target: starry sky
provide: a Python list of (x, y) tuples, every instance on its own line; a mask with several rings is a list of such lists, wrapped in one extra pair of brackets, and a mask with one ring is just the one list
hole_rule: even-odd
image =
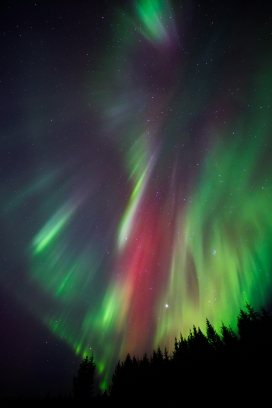
[(254, 306), (271, 307), (272, 270), (272, 12), (269, 2), (190, 1), (146, 0), (122, 1), (10, 1), (2, 4), (0, 31), (0, 141), (0, 320), (1, 328), (0, 361), (2, 396), (13, 392), (26, 394), (68, 392), (72, 389), (72, 379), (83, 356), (94, 353), (101, 390), (108, 388), (114, 366), (129, 352), (139, 356), (159, 346), (172, 349), (175, 337), (182, 333), (186, 336), (193, 324), (204, 328), (206, 316), (218, 330), (223, 322), (235, 327), (238, 311), (248, 301)]

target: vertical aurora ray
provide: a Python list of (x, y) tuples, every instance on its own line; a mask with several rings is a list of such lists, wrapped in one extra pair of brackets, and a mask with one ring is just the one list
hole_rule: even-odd
[[(97, 70), (93, 74), (83, 103), (98, 128), (86, 135), (87, 142), (78, 136), (72, 146), (82, 143), (78, 156), (83, 159), (72, 168), (66, 166), (67, 177), (61, 178), (54, 184), (55, 174), (51, 167), (48, 175), (11, 201), (12, 210), (17, 209), (37, 190), (43, 191), (28, 241), (27, 251), (29, 259), (27, 278), (50, 305), (37, 308), (37, 300), (29, 300), (29, 307), (47, 327), (79, 356), (94, 353), (103, 389), (110, 383), (112, 370), (118, 359), (129, 353), (139, 355), (160, 345), (172, 349), (175, 337), (182, 331), (185, 336), (193, 324), (204, 327), (206, 317), (218, 328), (222, 322), (234, 325), (238, 309), (247, 301), (257, 306), (267, 304), (272, 286), (271, 264), (272, 228), (271, 100), (271, 64), (268, 57), (258, 62), (245, 84), (239, 76), (239, 86), (233, 85), (236, 67), (227, 79), (222, 72), (230, 55), (222, 53), (216, 32), (210, 30), (205, 44), (200, 28), (194, 31), (183, 23), (179, 37), (172, 2), (157, 0), (138, 0), (131, 17), (122, 12)], [(71, 150), (67, 151), (66, 163), (70, 163)], [(199, 42), (198, 48), (191, 50), (192, 42)]]
[(156, 43), (170, 43), (170, 36), (174, 30), (174, 24), (170, 6), (168, 0), (140, 0), (136, 2), (136, 9), (143, 28), (140, 29), (141, 34), (150, 41)]
[(54, 215), (42, 229), (35, 237), (33, 241), (34, 253), (37, 254), (43, 251), (54, 239), (57, 235), (65, 226), (74, 212), (77, 206), (75, 205), (65, 205)]
[[(163, 310), (162, 301), (158, 305), (163, 316), (162, 323), (158, 328), (155, 344), (159, 344), (170, 337), (176, 336), (176, 329), (181, 320), (185, 334), (190, 329), (193, 321), (196, 326), (204, 327), (206, 317), (215, 324), (219, 331), (222, 322), (228, 322), (235, 328), (238, 309), (246, 302), (253, 302), (257, 305), (265, 305), (269, 300), (269, 293), (272, 283), (271, 269), (272, 263), (270, 255), (272, 226), (271, 204), (272, 194), (271, 166), (267, 167), (266, 148), (271, 149), (271, 123), (267, 128), (268, 120), (257, 99), (251, 109), (254, 113), (248, 121), (247, 126), (252, 132), (248, 139), (247, 130), (237, 122), (234, 127), (236, 132), (229, 131), (233, 136), (229, 142), (223, 141), (220, 134), (211, 152), (206, 157), (199, 182), (191, 196), (190, 202), (178, 215), (176, 220), (175, 245), (173, 251), (166, 298), (172, 300), (171, 310)], [(267, 71), (262, 77), (262, 87), (268, 90), (270, 81)], [(269, 97), (263, 92), (262, 99), (264, 104), (269, 103)], [(262, 166), (264, 171), (258, 171)], [(171, 341), (166, 344), (171, 347)]]
[(148, 135), (144, 134), (136, 140), (129, 152), (127, 160), (128, 166), (130, 170), (130, 175), (129, 179), (134, 182), (133, 188), (128, 205), (121, 220), (118, 237), (118, 245), (119, 249), (123, 248), (129, 236), (132, 228), (135, 222), (135, 218), (143, 197), (153, 168), (155, 163), (155, 155), (150, 154), (150, 159), (148, 159), (148, 154), (150, 149), (146, 140), (148, 140)]

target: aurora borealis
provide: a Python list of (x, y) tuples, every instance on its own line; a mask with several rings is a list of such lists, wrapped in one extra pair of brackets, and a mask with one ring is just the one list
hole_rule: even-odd
[[(26, 6), (8, 5), (2, 17), (1, 110), (1, 225), (2, 255), (0, 280), (3, 296), (36, 321), (37, 331), (41, 327), (59, 341), (56, 354), (65, 346), (78, 359), (93, 352), (103, 389), (108, 388), (115, 363), (129, 352), (139, 356), (159, 346), (171, 349), (180, 332), (187, 334), (192, 325), (204, 327), (206, 316), (218, 329), (222, 322), (235, 325), (237, 312), (247, 300), (258, 307), (270, 305), (272, 285), (271, 255), (272, 245), (272, 104), (271, 9), (248, 2), (246, 8), (225, 1), (204, 3), (191, 1), (137, 0), (122, 2), (38, 2)], [(4, 311), (4, 322), (10, 312)], [(20, 323), (13, 319), (11, 327)]]

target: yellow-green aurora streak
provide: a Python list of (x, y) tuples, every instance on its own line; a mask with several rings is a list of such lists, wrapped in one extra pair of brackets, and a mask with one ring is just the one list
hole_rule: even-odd
[[(172, 135), (163, 120), (171, 122), (172, 108), (168, 103), (169, 97), (163, 86), (159, 99), (158, 84), (148, 94), (144, 103), (137, 112), (137, 117), (144, 118), (145, 124), (137, 123), (133, 115), (132, 124), (126, 135), (122, 157), (130, 192), (122, 213), (118, 215), (118, 222), (109, 226), (109, 230), (114, 229), (115, 242), (112, 252), (107, 252), (106, 272), (102, 269), (104, 253), (100, 257), (92, 239), (79, 251), (74, 248), (74, 238), (67, 233), (72, 218), (79, 216), (79, 206), (70, 202), (62, 206), (33, 239), (32, 244), (30, 275), (39, 287), (54, 298), (57, 309), (43, 317), (45, 324), (78, 354), (83, 356), (93, 351), (102, 380), (101, 387), (107, 387), (112, 365), (128, 352), (137, 353), (160, 344), (172, 348), (175, 336), (182, 332), (186, 335), (193, 324), (204, 327), (206, 317), (219, 329), (222, 322), (234, 325), (238, 309), (247, 301), (263, 306), (267, 301), (272, 288), (271, 267), (272, 225), (272, 173), (270, 152), (272, 127), (270, 102), (272, 66), (263, 67), (255, 71), (251, 84), (252, 92), (246, 113), (225, 115), (225, 120), (216, 125), (208, 118), (205, 132), (199, 136), (199, 141), (209, 136), (198, 163), (191, 164), (189, 154), (183, 153), (167, 161), (169, 150), (159, 152), (160, 139), (170, 140)], [(171, 42), (174, 29), (171, 4), (165, 1), (140, 0), (135, 6), (140, 22), (137, 33), (148, 46), (159, 47)], [(169, 167), (187, 165), (193, 180), (191, 184), (186, 171), (173, 183), (160, 177), (166, 162)], [(129, 102), (120, 104), (117, 96), (112, 107), (115, 124), (122, 121), (117, 116), (130, 108)], [(180, 117), (193, 117), (193, 113), (185, 111), (189, 102), (180, 96), (175, 113)], [(129, 82), (119, 61), (120, 71), (130, 87), (131, 94), (137, 94), (137, 80)], [(188, 134), (181, 128), (176, 144), (186, 145)], [(108, 277), (101, 290), (100, 276), (103, 272)], [(135, 51), (140, 41), (130, 33)], [(74, 316), (74, 308), (80, 308), (79, 318)], [(110, 90), (112, 84), (110, 78), (107, 83)], [(165, 193), (160, 199), (160, 190)]]

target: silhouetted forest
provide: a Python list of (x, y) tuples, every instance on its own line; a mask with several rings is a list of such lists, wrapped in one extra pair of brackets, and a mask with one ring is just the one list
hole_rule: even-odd
[[(93, 385), (95, 373), (95, 364), (93, 356), (84, 358), (73, 380), (73, 395), (33, 399), (27, 403), (44, 404), (55, 402), (59, 405), (68, 406), (84, 405), (101, 406), (119, 403), (130, 404), (134, 402), (172, 402), (181, 406), (185, 403), (193, 404), (207, 402), (211, 405), (221, 405), (250, 402), (256, 401), (271, 401), (271, 395), (272, 377), (271, 373), (272, 353), (272, 318), (263, 307), (257, 312), (247, 303), (244, 311), (240, 310), (237, 320), (237, 332), (222, 324), (220, 333), (216, 332), (207, 318), (206, 323), (206, 334), (194, 326), (186, 339), (181, 334), (179, 339), (175, 339), (173, 351), (170, 355), (166, 349), (162, 350), (159, 346), (150, 357), (146, 353), (140, 359), (128, 354), (124, 361), (118, 361), (114, 372), (109, 390), (102, 395), (93, 396)], [(20, 403), (26, 402), (21, 399), (16, 401)], [(5, 403), (15, 403), (10, 400)]]

